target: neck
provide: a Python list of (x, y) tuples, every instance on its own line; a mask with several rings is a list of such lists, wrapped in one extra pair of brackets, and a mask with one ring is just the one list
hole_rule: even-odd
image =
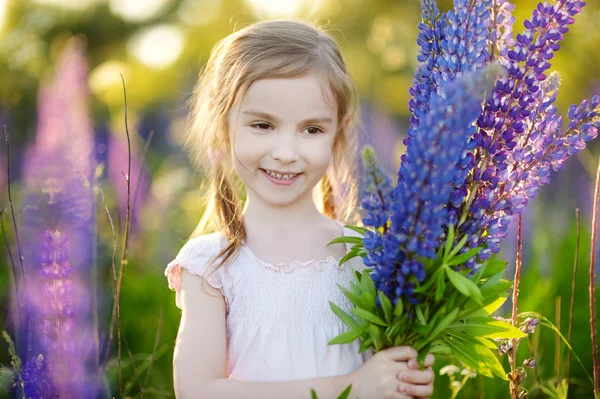
[(248, 228), (261, 226), (260, 229), (267, 227), (272, 231), (284, 232), (297, 229), (302, 226), (308, 226), (321, 222), (327, 217), (318, 210), (312, 198), (308, 197), (291, 204), (279, 206), (271, 204), (267, 204), (263, 201), (259, 200), (253, 200), (253, 194), (248, 192), (248, 197), (244, 208), (243, 215), (244, 224)]

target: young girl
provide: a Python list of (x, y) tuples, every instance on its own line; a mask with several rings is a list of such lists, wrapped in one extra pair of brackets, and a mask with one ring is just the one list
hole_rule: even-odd
[(350, 247), (343, 244), (327, 245), (334, 237), (357, 234), (344, 226), (356, 204), (356, 127), (358, 114), (355, 89), (335, 41), (319, 28), (301, 21), (280, 20), (257, 23), (230, 35), (216, 44), (194, 91), (189, 143), (199, 167), (204, 169), (211, 185), (207, 208), (194, 234), (164, 271), (171, 289), (176, 290), (176, 305), (183, 311), (174, 353), (174, 386), (178, 398), (235, 399), (308, 399), (313, 388), (321, 399), (334, 399), (352, 383), (351, 399), (429, 398), (433, 391), (432, 354), (427, 355), (425, 371), (418, 370), (414, 348), (399, 347), (364, 356), (358, 353), (359, 342), (342, 345), (326, 345), (333, 338), (347, 329), (330, 308), (330, 300), (349, 313), (352, 307), (337, 285), (348, 287), (354, 271), (365, 269), (360, 257), (338, 265)]

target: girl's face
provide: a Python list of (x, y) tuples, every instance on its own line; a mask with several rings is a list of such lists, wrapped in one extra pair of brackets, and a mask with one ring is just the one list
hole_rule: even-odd
[[(228, 116), (229, 136), (235, 152), (232, 156), (235, 169), (244, 183), (250, 197), (256, 196), (266, 203), (277, 206), (286, 206), (308, 198), (312, 201), (312, 190), (326, 172), (332, 158), (332, 145), (337, 125), (337, 105), (328, 86), (326, 93), (332, 101), (330, 106), (323, 96), (322, 81), (319, 75), (311, 72), (292, 78), (261, 79), (252, 83), (241, 102), (235, 104)], [(299, 175), (289, 181), (274, 180), (266, 174), (265, 170)]]

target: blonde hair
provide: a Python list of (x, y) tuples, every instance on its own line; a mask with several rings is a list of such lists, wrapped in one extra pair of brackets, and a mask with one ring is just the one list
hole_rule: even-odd
[[(225, 264), (235, 255), (247, 237), (242, 221), (242, 198), (245, 188), (231, 161), (231, 152), (228, 128), (228, 113), (254, 81), (265, 78), (292, 77), (311, 71), (322, 73), (326, 79), (337, 103), (338, 124), (332, 146), (333, 163), (317, 186), (320, 199), (317, 204), (321, 211), (330, 218), (345, 222), (354, 221), (358, 190), (357, 168), (359, 107), (355, 86), (347, 70), (335, 40), (321, 28), (303, 21), (289, 20), (270, 20), (253, 24), (229, 35), (215, 45), (205, 66), (201, 71), (188, 105), (191, 109), (188, 125), (188, 138), (185, 143), (195, 165), (208, 179), (208, 192), (204, 196), (206, 203), (204, 214), (190, 238), (217, 230), (221, 232), (229, 242), (209, 264), (222, 257), (221, 263), (214, 271)], [(206, 192), (206, 186), (200, 190)]]

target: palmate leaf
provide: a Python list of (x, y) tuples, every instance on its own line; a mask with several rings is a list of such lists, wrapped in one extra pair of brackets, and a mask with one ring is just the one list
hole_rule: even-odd
[(383, 326), (388, 326), (388, 323), (387, 323), (376, 315), (364, 309), (356, 307), (351, 310), (352, 313), (361, 318), (369, 322)]
[(448, 229), (448, 233), (446, 241), (444, 248), (444, 255), (443, 262), (446, 263), (449, 257), (448, 255), (450, 254), (451, 248), (454, 243), (455, 233), (453, 224), (450, 224)]
[(368, 325), (359, 326), (354, 328), (335, 337), (327, 343), (329, 345), (344, 344), (350, 343), (354, 341), (360, 337), (367, 329)]
[(523, 338), (527, 336), (525, 333), (508, 323), (503, 321), (491, 319), (488, 317), (474, 317), (468, 319), (468, 322), (464, 323), (456, 323), (448, 326), (448, 331), (457, 336), (462, 336), (466, 339), (472, 339), (475, 337), (498, 338), (510, 339), (511, 338)]
[[(448, 260), (452, 259), (464, 246), (465, 245), (468, 238), (468, 237), (469, 236), (465, 235), (450, 252), (447, 257)], [(446, 263), (446, 261), (443, 262)]]
[(369, 333), (373, 341), (376, 351), (378, 351), (382, 348), (383, 344), (383, 336), (382, 332), (380, 328), (374, 324), (370, 324), (367, 330), (368, 330)]
[(363, 291), (369, 293), (374, 299), (377, 295), (377, 291), (374, 283), (369, 273), (364, 273), (361, 279), (361, 284)]
[(342, 236), (334, 239), (330, 241), (327, 245), (327, 246), (338, 243), (363, 244), (363, 239), (359, 237), (349, 236)]
[(474, 370), (478, 373), (491, 378), (495, 375), (507, 381), (506, 373), (494, 353), (491, 349), (478, 343), (473, 342), (469, 342), (451, 334), (447, 334), (443, 336), (444, 343), (451, 348), (453, 354), (463, 363)]
[(357, 322), (355, 321), (353, 317), (345, 312), (331, 301), (329, 301), (330, 306), (333, 312), (351, 329), (359, 326)]
[(382, 306), (384, 312), (385, 318), (388, 323), (392, 323), (393, 319), (393, 306), (392, 304), (385, 294), (381, 291), (378, 292), (379, 300)]
[[(351, 391), (352, 385), (351, 383), (340, 395), (337, 399), (346, 399), (348, 398)], [(311, 399), (318, 399), (318, 397), (314, 389), (311, 389)]]
[(353, 293), (347, 290), (343, 287), (338, 284), (337, 284), (339, 288), (354, 306), (359, 306), (359, 308), (362, 304), (361, 299)]
[(463, 276), (446, 265), (443, 266), (449, 279), (453, 286), (460, 292), (464, 295), (469, 297), (475, 301), (476, 303), (481, 305), (483, 301), (483, 297), (478, 286), (474, 282)]
[(480, 252), (482, 248), (481, 247), (477, 247), (470, 250), (465, 253), (458, 256), (451, 258), (448, 262), (444, 262), (450, 266), (454, 266), (459, 265), (464, 263), (476, 255)]

